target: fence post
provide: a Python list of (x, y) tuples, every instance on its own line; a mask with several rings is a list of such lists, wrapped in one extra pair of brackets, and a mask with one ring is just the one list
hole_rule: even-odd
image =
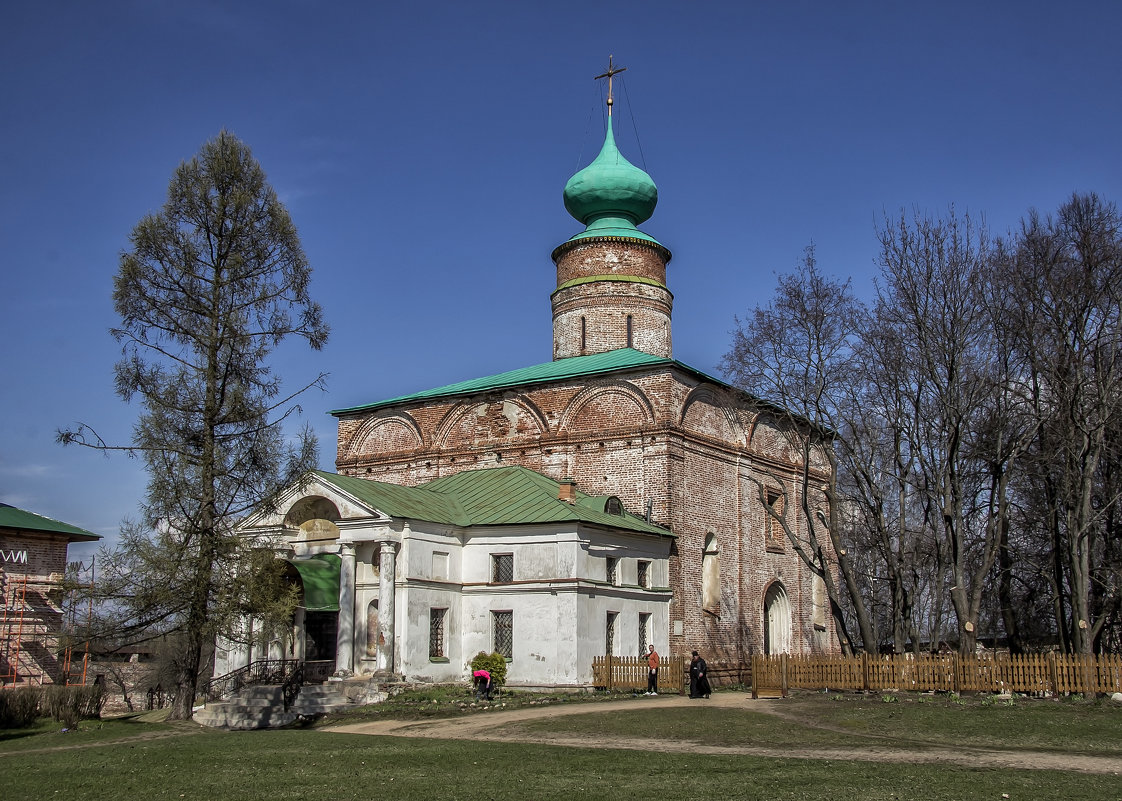
[(751, 657), (752, 662), (751, 681), (752, 697), (754, 700), (758, 699), (757, 677), (759, 672), (757, 662), (758, 656), (754, 654)]
[(1054, 651), (1047, 654), (1048, 669), (1051, 686), (1051, 693), (1053, 697), (1059, 696), (1059, 688), (1058, 673)]
[(961, 694), (961, 681), (960, 660), (958, 652), (953, 652), (952, 657), (953, 685), (954, 692)]
[(867, 693), (870, 689), (868, 656), (868, 653), (864, 649), (861, 653), (862, 685), (862, 690)]
[(788, 654), (785, 652), (781, 654), (781, 697), (786, 698), (788, 695)]

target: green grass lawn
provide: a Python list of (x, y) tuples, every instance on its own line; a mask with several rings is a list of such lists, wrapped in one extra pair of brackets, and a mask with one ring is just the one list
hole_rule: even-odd
[(831, 702), (823, 702), (824, 696), (799, 696), (785, 701), (797, 712), (824, 724), (838, 727), (857, 734), (905, 739), (919, 743), (1051, 751), (1065, 751), (1108, 756), (1122, 756), (1122, 705), (1106, 700), (1091, 702), (1019, 697), (1009, 702), (994, 702), (992, 696), (966, 696), (958, 699), (944, 695), (928, 696), (902, 693), (884, 696), (839, 695)]
[(685, 755), (524, 745), (417, 740), (305, 731), (221, 732), (55, 752), (0, 756), (7, 799), (77, 798), (92, 801), (127, 798), (246, 799), (368, 799), (390, 797), (403, 800), (511, 799), (615, 799), (625, 795), (687, 794), (695, 798), (734, 799), (1000, 799), (1005, 792), (1011, 799), (1064, 798), (1110, 799), (1119, 797), (1119, 778), (1044, 771), (974, 770), (940, 766)]
[[(680, 754), (380, 737), (303, 730), (224, 732), (171, 724), (148, 724), (127, 721), (85, 722), (78, 733), (60, 734), (57, 726), (43, 726), (31, 732), (0, 732), (0, 767), (4, 799), (206, 799), (392, 799), (434, 801), (462, 799), (563, 800), (675, 794), (708, 799), (1003, 799), (1116, 799), (1122, 796), (1122, 778), (1055, 771), (970, 769), (947, 766)], [(874, 740), (888, 726), (914, 732), (936, 724), (940, 731), (928, 740), (950, 742), (983, 734), (994, 713), (1022, 716), (1000, 718), (1007, 745), (1027, 736), (1014, 730), (1034, 726), (1052, 734), (1031, 735), (1062, 749), (1064, 742), (1088, 743), (1100, 738), (1118, 739), (1122, 708), (1037, 702), (1023, 707), (993, 707), (881, 702), (879, 698), (830, 701), (820, 695), (770, 702), (789, 705), (796, 714), (825, 720), (853, 734), (837, 734), (770, 717), (697, 705), (668, 709), (644, 708), (639, 698), (633, 710), (556, 718), (548, 722), (549, 729), (595, 736), (639, 736), (656, 731), (662, 737), (724, 744), (830, 741), (851, 746)], [(402, 714), (415, 714), (422, 704), (439, 708), (441, 700), (419, 697), (398, 699)], [(1117, 753), (1115, 743), (1099, 745), (1100, 752)]]
[(73, 747), (144, 735), (153, 736), (186, 728), (187, 731), (196, 731), (199, 727), (189, 724), (144, 723), (135, 716), (98, 721), (82, 720), (77, 730), (63, 731), (64, 724), (48, 719), (41, 719), (32, 727), (21, 729), (0, 729), (0, 754), (22, 751), (56, 747)]
[(743, 710), (700, 705), (687, 711), (642, 708), (641, 700), (635, 712), (624, 715), (605, 713), (527, 722), (508, 727), (506, 731), (551, 732), (607, 738), (614, 736), (632, 738), (670, 729), (675, 738), (707, 745), (857, 747), (861, 745), (901, 747), (946, 746), (1071, 752), (1089, 755), (1122, 756), (1122, 706), (1110, 702), (1078, 703), (1051, 700), (1019, 699), (1009, 706), (985, 703), (979, 698), (953, 699), (946, 696), (887, 696), (896, 699), (887, 703), (879, 696), (809, 694), (761, 702), (785, 714), (781, 717), (765, 713), (746, 699)]

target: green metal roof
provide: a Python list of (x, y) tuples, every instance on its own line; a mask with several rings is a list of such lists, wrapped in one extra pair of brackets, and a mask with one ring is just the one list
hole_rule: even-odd
[(336, 554), (319, 554), (306, 558), (293, 558), (285, 560), (295, 568), (300, 575), (303, 588), (303, 607), (308, 611), (339, 611), (339, 596), (341, 557)]
[(645, 369), (672, 366), (720, 386), (729, 386), (724, 382), (675, 360), (656, 356), (627, 348), (597, 354), (561, 359), (489, 376), (465, 381), (369, 404), (334, 410), (329, 413), (337, 416), (360, 411), (368, 411), (388, 406), (478, 393), (516, 387), (541, 384), (632, 369)]
[(6, 504), (0, 503), (0, 527), (43, 532), (64, 535), (70, 542), (86, 542), (101, 539), (101, 536), (69, 524), (58, 521)]
[(366, 505), (380, 510), (391, 516), (463, 526), (470, 525), (471, 521), (459, 504), (456, 498), (427, 491), (422, 488), (405, 486), (315, 470), (316, 475), (338, 487)]
[(580, 503), (587, 495), (577, 491), (577, 504), (570, 504), (558, 499), (559, 483), (520, 465), (460, 472), (417, 487), (406, 487), (318, 471), (316, 475), (347, 492), (357, 499), (393, 517), (401, 517), (466, 527), (485, 525), (518, 525), (569, 522), (580, 522), (647, 534), (674, 537), (671, 532), (632, 514), (614, 515)]

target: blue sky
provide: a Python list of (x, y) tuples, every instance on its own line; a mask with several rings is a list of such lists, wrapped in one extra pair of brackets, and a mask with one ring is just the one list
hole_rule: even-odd
[(659, 208), (643, 228), (671, 250), (675, 358), (714, 373), (737, 315), (769, 299), (777, 273), (791, 270), (812, 241), (822, 268), (870, 294), (876, 267), (875, 226), (885, 213), (970, 211), (1001, 234), (1032, 207), (1050, 212), (1075, 190), (1122, 202), (1121, 5), (1113, 2), (645, 3), (350, 2), (9, 2), (0, 6), (0, 236), (4, 298), (0, 340), (7, 381), (0, 396), (0, 500), (112, 537), (144, 492), (141, 462), (55, 445), (55, 430), (84, 420), (113, 442), (127, 441), (138, 410), (114, 396), (111, 284), (132, 227), (162, 205), (172, 170), (224, 127), (249, 144), (292, 214), (315, 272), (311, 289), (334, 326), (331, 341), (320, 354), (286, 346), (275, 364), (291, 384), (330, 372), (328, 391), (304, 398), (305, 416), (321, 436), (322, 468), (333, 468), (335, 420), (326, 412), (551, 359), (551, 249), (582, 229), (561, 206), (563, 183), (597, 153), (604, 132), (597, 75), (611, 54), (627, 71), (617, 92), (617, 141), (630, 160), (648, 170), (660, 188)]

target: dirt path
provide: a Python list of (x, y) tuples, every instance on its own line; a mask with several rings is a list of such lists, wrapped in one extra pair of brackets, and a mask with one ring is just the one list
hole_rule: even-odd
[(576, 737), (571, 734), (530, 733), (510, 728), (526, 721), (584, 714), (635, 710), (637, 704), (665, 708), (702, 704), (727, 708), (747, 709), (780, 717), (804, 726), (815, 727), (814, 721), (786, 714), (781, 702), (757, 700), (740, 693), (720, 693), (705, 701), (692, 701), (685, 697), (672, 695), (612, 702), (533, 707), (475, 714), (464, 718), (421, 721), (378, 721), (329, 727), (322, 731), (390, 736), (533, 743), (567, 747), (607, 748), (675, 753), (761, 756), (779, 758), (946, 764), (980, 768), (1047, 769), (1122, 776), (1122, 757), (1085, 756), (1080, 754), (962, 747), (928, 746), (920, 749), (893, 747), (890, 738), (883, 736), (884, 746), (863, 744), (858, 748), (831, 747), (791, 748), (771, 748), (764, 746), (713, 746), (694, 742), (673, 740)]

